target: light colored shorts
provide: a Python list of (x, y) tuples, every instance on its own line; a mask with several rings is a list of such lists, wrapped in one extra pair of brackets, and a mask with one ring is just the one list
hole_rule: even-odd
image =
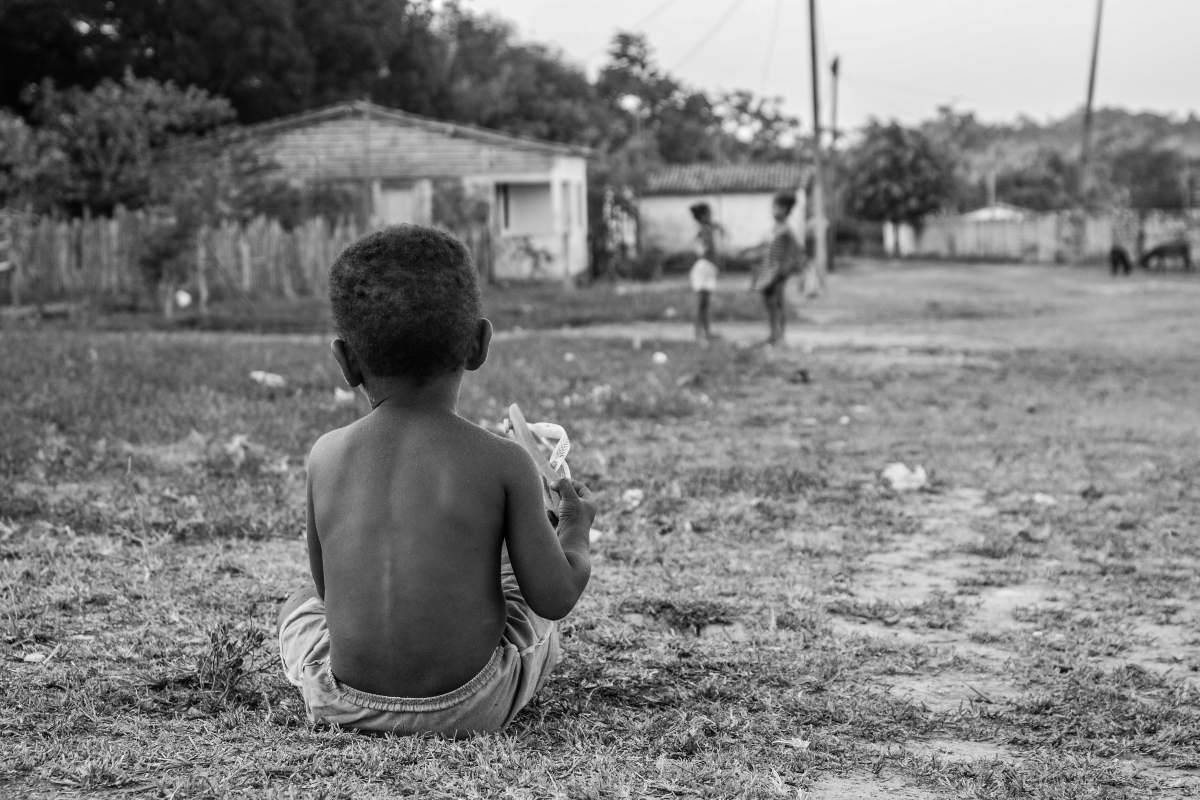
[(719, 268), (712, 262), (704, 258), (699, 258), (689, 272), (689, 281), (693, 291), (716, 291)]
[(324, 603), (315, 597), (303, 603), (282, 621), (279, 638), (281, 657), (287, 680), (302, 691), (309, 721), (349, 728), (400, 734), (433, 733), (456, 736), (503, 730), (543, 686), (561, 655), (558, 625), (533, 613), (525, 602), (509, 564), (503, 563), (501, 579), (507, 607), (507, 622), (503, 637), (486, 666), (466, 684), (446, 694), (421, 698), (390, 697), (359, 691), (340, 682), (332, 672), (329, 664), (330, 642)]

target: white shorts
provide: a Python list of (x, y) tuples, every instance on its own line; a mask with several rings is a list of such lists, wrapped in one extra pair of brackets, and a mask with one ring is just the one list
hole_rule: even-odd
[(699, 258), (689, 272), (689, 281), (693, 291), (715, 291), (717, 286), (718, 268), (714, 263), (704, 258)]

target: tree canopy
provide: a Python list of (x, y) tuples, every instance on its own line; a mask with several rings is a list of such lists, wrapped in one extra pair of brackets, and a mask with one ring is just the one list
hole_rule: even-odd
[[(595, 148), (592, 183), (598, 192), (609, 185), (636, 192), (648, 169), (660, 163), (795, 161), (804, 145), (798, 119), (783, 112), (781, 100), (742, 90), (704, 91), (688, 85), (659, 65), (649, 41), (640, 33), (617, 32), (595, 80), (553, 47), (520, 40), (510, 23), (452, 0), (66, 0), (1, 0), (0, 5), (0, 203), (20, 196), (24, 205), (75, 212), (150, 202), (145, 166), (170, 142), (229, 122), (251, 123), (336, 102), (366, 98), (417, 114)], [(994, 174), (998, 199), (1036, 209), (1063, 208), (1077, 200), (1080, 116), (1042, 124), (1024, 118), (1013, 124), (986, 124), (971, 113), (943, 106), (935, 117), (913, 128), (876, 122), (867, 126), (846, 160), (848, 211), (869, 218), (918, 219), (936, 209), (965, 210), (984, 203), (988, 178)], [(1200, 179), (1200, 121), (1098, 109), (1090, 201), (1097, 205), (1178, 208), (1193, 202)]]
[(951, 197), (954, 189), (953, 168), (946, 154), (924, 134), (894, 122), (885, 124), (873, 120), (865, 130), (861, 141), (851, 154), (851, 161), (845, 193), (848, 208), (852, 214), (864, 220), (918, 223), (926, 216), (943, 208)]

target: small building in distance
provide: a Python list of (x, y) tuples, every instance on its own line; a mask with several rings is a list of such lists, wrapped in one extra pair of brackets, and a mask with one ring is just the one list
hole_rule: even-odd
[(469, 241), (482, 272), (495, 279), (570, 279), (588, 269), (586, 188), (587, 149), (517, 136), (488, 129), (439, 121), (361, 101), (343, 103), (250, 126), (244, 131), (262, 155), (276, 163), (293, 185), (352, 184), (369, 197), (369, 226), (374, 227), (400, 223), (444, 224)]
[(804, 242), (806, 211), (805, 192), (811, 172), (807, 166), (782, 163), (717, 164), (697, 163), (664, 166), (651, 173), (638, 204), (641, 245), (644, 249), (655, 249), (668, 253), (691, 250), (698, 229), (689, 209), (694, 203), (707, 202), (712, 209), (714, 221), (724, 229), (724, 250), (730, 254), (735, 254), (769, 241), (774, 224), (771, 209), (773, 196), (781, 191), (795, 191), (798, 202), (789, 220), (799, 240)]
[(1019, 222), (1035, 214), (1031, 210), (1003, 202), (994, 202), (988, 205), (962, 215), (964, 219), (974, 222)]

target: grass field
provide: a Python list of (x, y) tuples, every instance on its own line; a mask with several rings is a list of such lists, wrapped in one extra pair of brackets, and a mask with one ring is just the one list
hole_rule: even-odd
[[(623, 312), (600, 329), (502, 336), (487, 367), (466, 379), (459, 411), (470, 420), (498, 421), (510, 401), (571, 431), (573, 470), (596, 490), (600, 509), (592, 584), (564, 626), (564, 660), (545, 690), (506, 733), (457, 743), (434, 738), (379, 738), (307, 726), (299, 696), (282, 679), (270, 633), (279, 602), (306, 577), (302, 507), (303, 459), (314, 438), (366, 410), (334, 401), (338, 372), (321, 337), (28, 329), (0, 333), (0, 796), (76, 793), (129, 797), (930, 798), (1127, 798), (1200, 796), (1200, 403), (1200, 281), (1142, 276), (1118, 284), (1097, 273), (1052, 268), (865, 265), (834, 276), (829, 296), (807, 307), (790, 348), (772, 351), (740, 346), (764, 331), (728, 322), (725, 340), (703, 350), (686, 341), (687, 323)], [(898, 493), (879, 474), (897, 460), (930, 473), (924, 489)], [(285, 375), (285, 389), (265, 390), (246, 376), (257, 368)]]

